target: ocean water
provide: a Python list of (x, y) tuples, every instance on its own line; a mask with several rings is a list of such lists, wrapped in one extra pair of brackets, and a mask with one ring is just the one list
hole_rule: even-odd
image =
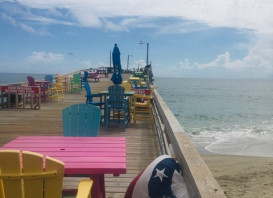
[(47, 74), (37, 74), (21, 73), (0, 73), (0, 85), (13, 83), (26, 82), (27, 80), (27, 76), (31, 76), (35, 78), (36, 79), (44, 79), (44, 76)]
[(158, 91), (174, 114), (184, 129), (189, 135), (196, 147), (215, 153), (251, 156), (262, 156), (273, 157), (273, 80), (238, 80), (216, 79), (192, 79), (170, 78), (155, 78), (155, 83)]

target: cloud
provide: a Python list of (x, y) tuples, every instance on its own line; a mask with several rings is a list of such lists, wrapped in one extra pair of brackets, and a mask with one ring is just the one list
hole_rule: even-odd
[[(48, 1), (40, 0), (17, 0), (16, 4), (21, 5), (25, 7), (25, 13), (30, 13), (41, 19), (44, 17), (48, 18), (47, 23), (62, 23), (68, 25), (72, 25), (73, 24), (85, 27), (104, 27), (103, 20), (114, 23), (114, 19), (120, 17), (134, 17), (134, 20), (142, 20), (143, 18), (156, 17), (170, 18), (175, 17), (179, 19), (189, 21), (196, 21), (206, 26), (215, 27), (228, 27), (244, 29), (251, 29), (261, 33), (273, 33), (273, 22), (272, 18), (273, 8), (273, 4), (267, 0), (240, 0), (223, 0), (219, 1), (211, 0), (195, 0), (191, 1), (185, 0), (174, 0), (170, 1), (160, 0), (154, 0), (146, 1), (142, 0), (136, 1), (112, 0), (96, 1), (98, 0), (46, 0)], [(11, 2), (6, 0), (3, 0), (2, 3)], [(122, 25), (126, 26), (129, 23), (123, 23)], [(113, 24), (113, 30), (115, 30), (115, 26)], [(46, 16), (50, 13), (50, 17)], [(34, 18), (28, 20), (34, 20)]]
[(177, 64), (167, 68), (163, 66), (154, 67), (154, 71), (155, 75), (160, 76), (188, 77), (205, 77), (222, 78), (220, 77), (229, 78), (241, 78), (272, 78), (273, 74), (273, 47), (273, 34), (269, 34), (265, 35), (259, 35), (258, 42), (254, 45), (248, 49), (248, 54), (240, 59), (233, 59), (231, 52), (227, 51), (223, 53), (216, 56), (214, 60), (206, 63), (191, 62), (191, 60), (187, 59), (178, 62)]
[(226, 52), (222, 54), (218, 55), (216, 59), (209, 63), (203, 64), (198, 64), (198, 68), (200, 69), (221, 67), (230, 70), (244, 71), (245, 70), (264, 70), (269, 72), (273, 72), (273, 47), (272, 49), (273, 43), (273, 34), (270, 34), (266, 35), (261, 35), (257, 44), (250, 49), (248, 55), (242, 58), (243, 59), (231, 60), (231, 56), (229, 52)]
[(29, 56), (25, 59), (25, 60), (30, 63), (52, 63), (59, 62), (64, 60), (64, 55), (62, 54), (57, 54), (50, 52), (39, 52), (35, 51)]
[(8, 16), (8, 15), (4, 13), (5, 14), (1, 14), (1, 19), (5, 21), (7, 21), (14, 26), (16, 26), (16, 20), (10, 16)]

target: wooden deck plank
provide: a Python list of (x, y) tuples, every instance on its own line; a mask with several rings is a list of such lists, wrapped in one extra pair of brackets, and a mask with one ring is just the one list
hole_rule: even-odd
[[(65, 101), (53, 102), (42, 102), (40, 110), (22, 109), (0, 109), (0, 146), (7, 143), (18, 136), (24, 136), (47, 135), (54, 136), (63, 135), (62, 122), (62, 118), (61, 113), (62, 109), (70, 105), (78, 103), (85, 103), (85, 89), (80, 93), (73, 93), (65, 92)], [(160, 154), (160, 150), (158, 144), (156, 132), (152, 128), (151, 124), (143, 122), (138, 122), (135, 124), (131, 122), (125, 132), (122, 132), (122, 127), (114, 126), (110, 126), (108, 130), (105, 130), (103, 123), (100, 129), (99, 136), (113, 136), (126, 137), (127, 145), (127, 174), (123, 174), (118, 177), (111, 175), (105, 175), (106, 189), (106, 198), (123, 198), (128, 186), (134, 177), (139, 173), (152, 161)], [(99, 82), (90, 81), (90, 86), (93, 94), (101, 91), (106, 90), (108, 86), (113, 85), (109, 78), (101, 78)], [(78, 184), (79, 178), (72, 177), (74, 178), (65, 178), (64, 187), (67, 188), (76, 187)], [(126, 79), (129, 77), (124, 75), (123, 78)]]

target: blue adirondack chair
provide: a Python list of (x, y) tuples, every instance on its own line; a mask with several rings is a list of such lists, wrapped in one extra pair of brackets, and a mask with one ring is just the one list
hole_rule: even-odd
[(101, 110), (98, 108), (90, 104), (75, 104), (63, 109), (62, 113), (63, 125), (63, 130), (64, 136), (91, 136), (93, 137), (98, 136), (99, 128), (100, 128), (101, 114)]
[(47, 81), (51, 82), (52, 84), (53, 80), (53, 76), (51, 75), (45, 75), (44, 80)]
[[(102, 109), (102, 105), (106, 104), (103, 102), (102, 101), (102, 96), (99, 94), (93, 94), (91, 93), (91, 89), (89, 84), (90, 83), (86, 82), (84, 84), (86, 91), (86, 102), (87, 104), (91, 104), (95, 106), (99, 106), (100, 108), (101, 109)], [(93, 101), (93, 98), (100, 98), (100, 99), (99, 103), (98, 101)]]
[(129, 99), (128, 97), (124, 97), (124, 87), (117, 85), (113, 85), (109, 87), (108, 86), (109, 96), (107, 99), (106, 110), (106, 114), (105, 118), (106, 122), (106, 127), (107, 129), (110, 124), (118, 124), (122, 123), (123, 125), (123, 131), (125, 131), (125, 129), (128, 123), (129, 117)]
[(48, 89), (50, 87), (54, 86), (52, 85), (53, 81), (53, 76), (51, 75), (45, 75), (44, 79), (45, 81), (49, 81), (51, 83), (45, 88)]

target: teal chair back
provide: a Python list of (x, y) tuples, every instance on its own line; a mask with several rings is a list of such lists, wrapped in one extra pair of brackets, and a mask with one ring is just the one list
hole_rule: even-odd
[(93, 137), (98, 136), (99, 128), (100, 128), (101, 114), (101, 110), (98, 108), (90, 104), (75, 104), (63, 109), (62, 113), (63, 123), (63, 132), (64, 136), (89, 136)]
[(45, 81), (48, 81), (52, 83), (53, 81), (53, 76), (51, 75), (47, 75), (44, 77)]
[(109, 96), (108, 103), (111, 107), (113, 109), (119, 109), (123, 108), (124, 104), (124, 94), (125, 88), (121, 86), (117, 85), (113, 85), (109, 87), (108, 86)]

